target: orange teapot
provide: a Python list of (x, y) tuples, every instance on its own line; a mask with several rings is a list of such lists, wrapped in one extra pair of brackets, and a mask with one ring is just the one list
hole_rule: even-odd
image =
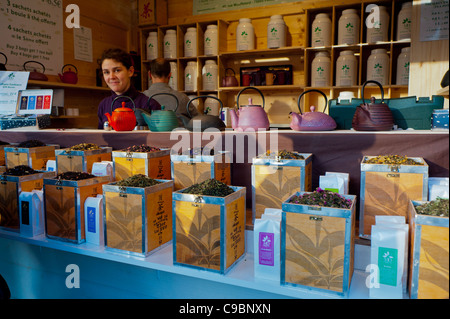
[(118, 99), (123, 97), (127, 98), (131, 100), (135, 110), (135, 105), (133, 100), (127, 96), (117, 96), (111, 104), (111, 108), (112, 114), (106, 113), (105, 114), (108, 119), (110, 126), (116, 131), (130, 131), (134, 129), (137, 123), (136, 118), (134, 111), (127, 107), (124, 106), (126, 102), (122, 102), (122, 107), (112, 110), (114, 102)]

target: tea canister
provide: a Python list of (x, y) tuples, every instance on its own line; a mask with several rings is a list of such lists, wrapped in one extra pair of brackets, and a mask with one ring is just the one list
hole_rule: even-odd
[(366, 22), (366, 39), (367, 43), (373, 43), (381, 41), (389, 41), (389, 21), (390, 17), (385, 6), (372, 5), (370, 13), (367, 21)]
[(166, 31), (164, 38), (164, 58), (169, 59), (178, 57), (177, 56), (177, 43), (176, 30), (175, 30), (170, 29)]
[(176, 90), (178, 90), (178, 81), (177, 83), (178, 76), (177, 63), (172, 61), (170, 63), (170, 70), (171, 74), (168, 85), (173, 89)]
[(379, 48), (381, 49), (375, 49), (371, 51), (371, 54), (368, 59), (367, 66), (367, 80), (373, 80), (378, 82), (382, 85), (387, 85), (389, 77), (389, 57), (386, 49)]
[(236, 50), (239, 51), (247, 50), (251, 50), (255, 49), (255, 39), (254, 28), (251, 22), (251, 19), (245, 18), (241, 18), (237, 27), (236, 34)]
[(410, 47), (404, 47), (406, 48), (402, 48), (400, 55), (398, 56), (397, 63), (397, 71), (396, 84), (399, 85), (407, 85), (409, 84), (410, 64)]
[(207, 57), (208, 56), (218, 55), (218, 29), (217, 25), (208, 25), (206, 30), (204, 34), (204, 53)]
[(196, 91), (197, 89), (197, 62), (193, 61), (189, 61), (186, 68), (185, 69), (185, 91)]
[(331, 46), (331, 37), (332, 23), (327, 13), (320, 13), (316, 15), (316, 16), (312, 24), (311, 37), (311, 47), (327, 46)]
[(411, 34), (412, 12), (412, 2), (406, 2), (402, 4), (402, 8), (399, 13), (397, 19), (397, 40), (411, 39)]
[(197, 56), (197, 29), (194, 27), (189, 27), (184, 37), (184, 56), (187, 57), (192, 57)]
[(353, 51), (349, 50), (346, 50), (341, 52), (339, 57), (336, 63), (336, 86), (352, 86), (357, 85), (357, 59), (355, 56)]
[(150, 32), (147, 38), (146, 43), (147, 49), (146, 53), (147, 60), (152, 60), (157, 58), (158, 56), (158, 43), (157, 32)]
[(339, 20), (338, 27), (338, 44), (354, 44), (359, 43), (359, 39), (360, 19), (355, 9), (347, 9), (343, 10), (342, 14)]
[(267, 27), (267, 48), (278, 48), (286, 46), (286, 25), (281, 15), (275, 15), (271, 17)]
[(213, 60), (207, 60), (204, 65), (202, 69), (203, 90), (212, 91), (212, 90), (216, 90), (218, 85), (218, 67), (215, 61)]
[(316, 53), (315, 57), (312, 62), (311, 69), (311, 87), (321, 87), (330, 86), (331, 83), (330, 78), (330, 74), (331, 62), (328, 51), (321, 51)]

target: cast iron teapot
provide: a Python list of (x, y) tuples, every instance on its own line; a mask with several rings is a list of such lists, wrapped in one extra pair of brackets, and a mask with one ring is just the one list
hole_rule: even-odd
[[(237, 131), (244, 131), (251, 130), (249, 131), (265, 130), (269, 129), (270, 123), (267, 115), (264, 110), (264, 106), (265, 102), (264, 97), (261, 91), (255, 87), (245, 87), (238, 93), (236, 102), (237, 106), (237, 110), (230, 109), (230, 113), (232, 128)], [(251, 97), (249, 99), (249, 104), (239, 107), (239, 100), (240, 94), (244, 91), (249, 89), (253, 89), (259, 92), (262, 97), (263, 105), (253, 105)]]
[(116, 108), (113, 112), (113, 105), (116, 100), (120, 98), (127, 98), (131, 100), (133, 105), (134, 109), (136, 108), (134, 102), (131, 97), (125, 96), (118, 96), (111, 102), (111, 108), (112, 114), (106, 113), (105, 114), (108, 119), (110, 126), (116, 131), (131, 131), (135, 128), (136, 124), (136, 117), (134, 111), (127, 107), (125, 107), (126, 102), (122, 102), (122, 107)]
[(165, 110), (165, 106), (161, 104), (161, 110), (153, 110), (150, 115), (148, 112), (141, 112), (143, 118), (147, 124), (150, 131), (160, 132), (165, 131), (171, 131), (179, 126), (178, 121), (176, 114), (177, 109), (179, 104), (178, 98), (174, 95), (170, 93), (166, 93), (160, 92), (162, 93), (156, 93), (149, 97), (147, 103), (148, 105), (150, 101), (154, 96), (161, 95), (166, 95), (173, 96), (176, 102), (176, 106), (175, 111), (169, 110)]
[[(222, 80), (222, 86), (225, 87), (235, 87), (239, 86), (238, 81), (235, 76), (235, 72), (234, 70), (230, 68), (226, 68), (225, 71), (225, 76)], [(227, 76), (226, 74), (228, 70), (230, 70), (234, 73), (233, 74), (232, 76)]]
[(46, 75), (44, 74), (45, 72), (45, 66), (41, 63), (37, 61), (26, 61), (23, 65), (25, 71), (28, 71), (26, 67), (26, 64), (29, 63), (36, 63), (42, 66), (43, 71), (41, 72), (43, 73), (37, 72), (36, 68), (33, 68), (33, 71), (30, 71), (29, 80), (48, 81), (48, 79)]
[[(383, 103), (384, 99), (384, 91), (382, 85), (378, 82), (373, 80), (369, 80), (364, 83), (362, 87), (362, 92), (363, 104), (356, 107), (356, 110), (352, 120), (352, 126), (355, 130), (364, 131), (387, 131), (392, 129), (394, 124), (393, 116), (387, 104)], [(375, 97), (371, 97), (371, 103), (366, 103), (364, 97), (364, 92), (365, 86), (369, 83), (373, 83), (379, 86), (381, 90), (381, 103), (375, 103)]]
[[(58, 73), (59, 76), (61, 81), (64, 83), (72, 84), (76, 84), (78, 80), (77, 73), (78, 72), (76, 67), (74, 65), (70, 64), (67, 64), (63, 66), (61, 72), (63, 73), (62, 75)], [(70, 67), (69, 67), (69, 71), (65, 71), (64, 73), (64, 69), (66, 66), (73, 66), (75, 70), (75, 72), (72, 71)]]
[[(200, 121), (200, 127), (201, 131), (210, 128), (215, 128), (223, 131), (226, 127), (224, 123), (219, 116), (209, 115), (207, 110), (202, 114), (198, 115), (190, 119), (186, 117), (182, 117), (183, 122), (186, 129), (193, 131), (196, 123), (195, 121)], [(220, 109), (219, 114), (221, 114), (223, 108), (223, 104), (221, 100), (213, 96), (208, 95), (206, 96), (198, 96), (192, 99), (187, 103), (186, 107), (189, 117), (192, 117), (189, 111), (189, 106), (191, 102), (197, 99), (202, 98), (212, 98), (218, 101), (221, 105)]]
[[(298, 99), (298, 107), (300, 114), (294, 113), (296, 112), (291, 112), (292, 120), (290, 124), (291, 129), (298, 131), (325, 131), (334, 130), (337, 126), (336, 122), (332, 117), (324, 113), (327, 107), (328, 101), (327, 96), (321, 91), (316, 89), (313, 89), (302, 92)], [(305, 112), (304, 115), (301, 111), (300, 103), (301, 99), (305, 93), (316, 92), (321, 93), (325, 100), (325, 106), (323, 112), (315, 112), (315, 106), (310, 107), (311, 112)]]
[(5, 62), (4, 63), (0, 63), (0, 71), (6, 71), (7, 57), (4, 53), (0, 52), (0, 55), (3, 55), (5, 59)]

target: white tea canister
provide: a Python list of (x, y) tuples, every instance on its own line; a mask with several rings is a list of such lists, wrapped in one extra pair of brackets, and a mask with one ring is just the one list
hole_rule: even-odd
[(208, 56), (218, 55), (218, 29), (217, 25), (208, 25), (206, 30), (204, 34), (204, 53), (207, 57)]
[(329, 14), (324, 13), (320, 13), (316, 15), (316, 16), (312, 24), (311, 37), (311, 47), (329, 46), (332, 44), (331, 37), (332, 24), (331, 20), (328, 15)]
[(349, 50), (346, 50), (341, 52), (339, 57), (336, 63), (336, 86), (353, 86), (357, 84), (357, 59), (355, 56), (353, 51)]
[(397, 63), (397, 69), (396, 84), (399, 85), (407, 85), (409, 84), (410, 64), (410, 47), (404, 47), (406, 48), (402, 48), (400, 55), (398, 56)]
[(330, 80), (330, 76), (331, 62), (329, 54), (327, 51), (321, 51), (316, 53), (315, 57), (312, 62), (311, 69), (311, 87), (323, 87), (330, 86), (331, 82)]
[(357, 13), (356, 9), (347, 9), (343, 10), (342, 14), (339, 20), (338, 27), (338, 45), (345, 44), (355, 44), (359, 43), (360, 18)]
[(280, 48), (286, 46), (286, 25), (281, 15), (275, 15), (271, 17), (267, 27), (267, 48)]
[(186, 32), (184, 38), (184, 56), (187, 57), (192, 57), (197, 56), (197, 29), (194, 27), (189, 27)]
[(371, 51), (371, 54), (368, 59), (367, 66), (367, 80), (374, 80), (378, 82), (382, 85), (387, 85), (389, 76), (389, 57), (386, 49), (379, 48), (381, 49), (375, 49)]
[(158, 56), (158, 43), (157, 32), (150, 32), (147, 38), (146, 43), (147, 50), (146, 53), (147, 60), (152, 60), (157, 58)]
[(239, 51), (247, 50), (251, 50), (255, 49), (255, 41), (254, 36), (255, 38), (254, 28), (251, 22), (251, 19), (245, 18), (241, 18), (237, 27), (236, 34), (236, 50)]
[(164, 39), (164, 58), (169, 59), (176, 58), (177, 56), (177, 41), (176, 30), (175, 30), (170, 29), (166, 31), (163, 41)]

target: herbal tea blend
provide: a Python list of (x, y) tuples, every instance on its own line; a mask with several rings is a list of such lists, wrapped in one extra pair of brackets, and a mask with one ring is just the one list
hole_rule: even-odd
[(127, 148), (122, 151), (127, 152), (141, 152), (146, 153), (151, 152), (158, 151), (162, 150), (159, 148), (150, 146), (143, 144), (141, 145), (134, 145)]
[(21, 176), (35, 174), (39, 173), (39, 172), (26, 165), (19, 165), (9, 169), (4, 172), (3, 175)]
[(131, 176), (116, 183), (117, 186), (136, 187), (141, 187), (141, 188), (153, 186), (162, 183), (154, 179), (150, 178), (145, 175), (141, 174), (137, 174), (132, 176)]
[(294, 204), (311, 205), (315, 205), (325, 207), (330, 207), (347, 209), (351, 207), (352, 202), (350, 199), (346, 199), (342, 196), (336, 193), (330, 191), (322, 190), (321, 188), (317, 188), (313, 193), (307, 193), (300, 195), (293, 196), (289, 202)]
[(436, 200), (425, 203), (421, 205), (415, 207), (418, 214), (419, 214), (444, 217), (449, 217), (449, 199), (437, 198)]
[(88, 150), (96, 150), (101, 149), (98, 145), (91, 143), (83, 143), (72, 146), (68, 149), (72, 151), (79, 150), (83, 150), (81, 151)]
[(96, 177), (97, 176), (88, 173), (80, 172), (74, 172), (68, 171), (70, 172), (65, 172), (60, 174), (56, 176), (56, 179), (63, 180), (82, 180)]
[(424, 165), (421, 163), (417, 162), (413, 159), (409, 158), (405, 156), (395, 155), (380, 155), (366, 160), (365, 159), (364, 163), (375, 164), (386, 164), (407, 165)]
[(267, 152), (257, 157), (262, 158), (271, 158), (290, 159), (304, 159), (304, 157), (298, 153), (285, 150), (281, 150), (274, 152), (273, 152), (269, 150)]
[(215, 179), (208, 179), (203, 182), (193, 185), (181, 191), (183, 193), (202, 195), (209, 196), (225, 197), (233, 193), (234, 191), (233, 189), (224, 183), (219, 181)]
[(38, 140), (28, 140), (21, 143), (16, 147), (21, 148), (31, 148), (36, 147), (45, 146), (46, 144)]

